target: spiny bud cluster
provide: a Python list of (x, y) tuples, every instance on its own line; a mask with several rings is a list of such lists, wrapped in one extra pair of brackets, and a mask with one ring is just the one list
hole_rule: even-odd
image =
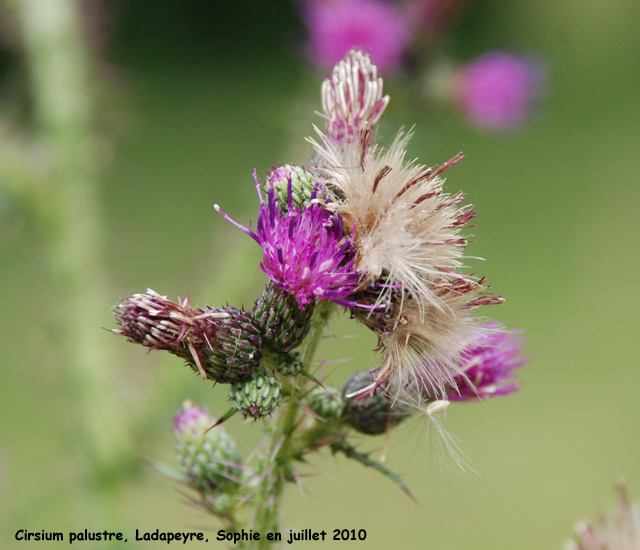
[[(510, 394), (517, 390), (513, 372), (524, 364), (519, 341), (495, 324), (479, 323), (474, 309), (502, 301), (489, 293), (484, 280), (458, 272), (464, 263), (467, 242), (463, 229), (476, 215), (461, 192), (448, 194), (441, 174), (464, 159), (461, 153), (435, 168), (406, 159), (410, 135), (400, 132), (387, 148), (377, 145), (373, 129), (390, 99), (383, 95), (383, 82), (367, 53), (350, 51), (322, 86), (322, 97), (326, 126), (317, 143), (309, 138), (316, 151), (307, 168), (287, 164), (274, 169), (262, 183), (253, 172), (260, 205), (257, 218), (245, 228), (215, 206), (223, 217), (254, 240), (263, 251), (260, 267), (270, 281), (249, 312), (232, 307), (199, 309), (190, 307), (188, 298), (176, 303), (150, 290), (122, 300), (114, 310), (120, 328), (114, 332), (151, 349), (162, 349), (182, 358), (205, 379), (230, 385), (228, 395), (232, 408), (223, 419), (236, 412), (254, 420), (272, 415), (285, 395), (291, 398), (290, 420), (302, 411), (315, 419), (297, 423), (294, 431), (310, 426), (309, 433), (298, 439), (308, 445), (295, 456), (328, 444), (371, 465), (371, 461), (342, 444), (350, 429), (369, 435), (383, 434), (410, 416), (418, 407), (430, 414), (449, 404), (448, 398), (463, 400)], [(351, 316), (376, 333), (383, 361), (375, 371), (355, 373), (340, 391), (322, 386), (308, 391), (303, 378), (314, 379), (307, 369), (332, 305), (351, 311)], [(207, 422), (186, 406), (178, 436), (184, 470), (200, 492), (224, 486), (223, 477), (234, 477), (226, 470), (216, 473), (213, 463), (228, 467), (233, 450), (221, 434), (214, 442), (186, 427)], [(297, 351), (313, 327), (313, 336), (303, 354)]]
[(190, 307), (188, 298), (180, 302), (173, 302), (151, 290), (124, 299), (113, 309), (120, 328), (112, 332), (125, 336), (128, 340), (153, 349), (165, 350), (183, 359), (204, 378), (220, 383), (232, 384), (229, 395), (233, 408), (242, 412), (245, 417), (260, 418), (270, 415), (277, 407), (280, 401), (281, 386), (271, 372), (259, 369), (263, 346), (272, 355), (279, 372), (288, 376), (300, 373), (302, 365), (298, 354), (291, 353), (292, 349), (300, 345), (308, 331), (314, 304), (308, 304), (305, 310), (300, 308), (294, 296), (270, 283), (256, 303), (252, 314), (233, 307), (199, 309)]

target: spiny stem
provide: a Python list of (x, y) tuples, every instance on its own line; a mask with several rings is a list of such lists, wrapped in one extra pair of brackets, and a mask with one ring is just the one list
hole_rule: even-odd
[[(298, 451), (293, 443), (292, 438), (297, 426), (300, 407), (295, 398), (298, 385), (292, 385), (290, 398), (280, 407), (276, 419), (271, 423), (265, 436), (271, 441), (257, 471), (264, 476), (261, 480), (256, 495), (256, 511), (253, 526), (254, 531), (260, 533), (260, 540), (248, 542), (247, 550), (265, 550), (272, 546), (273, 542), (266, 539), (267, 533), (280, 532), (280, 510), (282, 493), (287, 481), (292, 477), (292, 464)], [(302, 352), (303, 369), (308, 371), (316, 353), (326, 326), (335, 308), (333, 302), (325, 301), (317, 305), (311, 321), (311, 328)]]
[(336, 309), (336, 304), (328, 300), (323, 300), (316, 307), (311, 322), (310, 330), (304, 345), (304, 350), (302, 356), (303, 367), (307, 372), (315, 356), (317, 349), (329, 320)]
[(117, 363), (99, 328), (107, 305), (103, 302), (106, 283), (101, 255), (102, 219), (99, 207), (95, 139), (92, 127), (93, 119), (92, 91), (90, 83), (90, 59), (84, 42), (78, 3), (71, 0), (22, 0), (16, 3), (21, 23), (22, 36), (31, 77), (38, 138), (46, 153), (50, 169), (46, 195), (39, 197), (41, 222), (49, 229), (49, 261), (64, 318), (60, 342), (65, 355), (64, 360), (82, 414), (77, 417), (82, 420), (88, 446), (95, 465), (111, 470), (125, 457), (130, 456), (127, 425), (121, 405), (116, 397), (113, 365)]

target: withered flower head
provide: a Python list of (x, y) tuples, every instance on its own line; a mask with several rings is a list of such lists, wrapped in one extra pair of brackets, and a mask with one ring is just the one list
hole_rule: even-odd
[(122, 300), (113, 310), (120, 327), (112, 332), (125, 336), (129, 341), (141, 344), (152, 349), (165, 350), (187, 361), (190, 366), (203, 377), (223, 383), (246, 379), (259, 364), (261, 356), (260, 330), (255, 326), (250, 314), (232, 307), (220, 308), (196, 309), (189, 307), (189, 298), (177, 303), (149, 289), (146, 294), (136, 294)]

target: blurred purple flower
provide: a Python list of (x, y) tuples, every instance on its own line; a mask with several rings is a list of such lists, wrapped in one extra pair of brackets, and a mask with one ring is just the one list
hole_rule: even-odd
[(291, 179), (289, 179), (289, 198), (288, 211), (282, 215), (273, 185), (269, 189), (267, 202), (265, 204), (256, 175), (256, 185), (261, 203), (256, 232), (240, 225), (224, 214), (216, 204), (216, 209), (222, 216), (251, 237), (262, 247), (264, 253), (261, 268), (275, 284), (294, 295), (301, 309), (315, 299), (328, 299), (348, 307), (356, 304), (345, 299), (359, 286), (362, 275), (353, 265), (355, 255), (352, 237), (345, 237), (341, 216), (332, 213), (316, 201), (317, 189), (313, 192), (309, 206), (303, 210), (293, 205), (291, 199)]
[(521, 367), (527, 362), (528, 357), (521, 354), (524, 339), (517, 337), (518, 331), (511, 331), (499, 330), (500, 325), (494, 322), (490, 322), (483, 325), (487, 332), (482, 340), (471, 346), (463, 353), (460, 368), (465, 374), (453, 377), (458, 390), (452, 390), (446, 399), (453, 401), (459, 401), (508, 395), (516, 392), (520, 388), (515, 380), (513, 371)]
[(351, 48), (359, 48), (368, 53), (381, 71), (397, 69), (402, 63), (403, 52), (412, 39), (412, 27), (410, 19), (396, 9), (391, 3), (378, 0), (308, 0), (304, 12), (304, 19), (309, 31), (310, 52), (315, 64), (329, 68), (340, 61)]
[(183, 434), (187, 432), (191, 432), (200, 428), (206, 429), (214, 422), (206, 407), (198, 408), (191, 400), (186, 400), (182, 408), (177, 412), (174, 418), (174, 431), (176, 435)]
[(530, 115), (534, 101), (538, 99), (540, 87), (545, 78), (544, 72), (536, 60), (496, 51), (483, 54), (463, 67), (459, 74), (457, 95), (460, 102), (461, 109), (474, 125), (487, 129), (513, 129), (519, 127)]

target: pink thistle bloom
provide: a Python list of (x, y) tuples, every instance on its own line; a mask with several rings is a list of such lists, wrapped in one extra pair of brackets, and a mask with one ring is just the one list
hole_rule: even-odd
[(174, 418), (174, 431), (177, 435), (195, 431), (204, 429), (205, 430), (213, 424), (213, 419), (205, 407), (200, 408), (196, 406), (190, 401), (186, 401), (182, 409), (177, 412)]
[(487, 331), (485, 335), (463, 352), (460, 364), (460, 374), (454, 377), (456, 389), (452, 389), (448, 394), (447, 399), (451, 401), (463, 401), (481, 398), (495, 397), (508, 395), (518, 391), (519, 386), (514, 377), (513, 371), (521, 367), (527, 362), (528, 357), (521, 354), (524, 339), (517, 337), (518, 331), (507, 331), (498, 329), (499, 325), (493, 321), (485, 324), (483, 328)]
[(389, 101), (389, 96), (383, 96), (383, 79), (378, 76), (378, 69), (372, 62), (370, 56), (360, 51), (350, 50), (346, 55), (334, 68), (331, 76), (325, 79), (322, 86), (322, 98), (323, 110), (327, 120), (326, 125), (326, 132), (327, 138), (336, 143), (347, 144), (354, 139), (359, 139), (362, 130), (366, 127), (372, 128), (381, 117)]
[(311, 54), (315, 63), (320, 66), (328, 68), (339, 62), (351, 48), (360, 48), (371, 55), (380, 70), (392, 70), (398, 68), (402, 63), (403, 52), (411, 40), (412, 34), (410, 21), (396, 10), (391, 3), (378, 0), (312, 0), (307, 3), (304, 18), (308, 27)]
[(522, 57), (497, 51), (483, 54), (465, 66), (460, 72), (457, 91), (461, 109), (474, 125), (483, 128), (496, 130), (517, 128), (530, 116), (533, 103), (539, 96), (539, 88), (544, 79), (544, 73), (535, 63)]
[(345, 299), (361, 284), (362, 274), (353, 266), (355, 254), (352, 236), (345, 236), (341, 217), (329, 211), (316, 201), (317, 186), (312, 195), (310, 205), (305, 209), (293, 206), (291, 199), (291, 179), (289, 179), (288, 206), (287, 212), (282, 214), (272, 182), (266, 203), (263, 198), (257, 178), (254, 174), (261, 205), (255, 232), (235, 222), (225, 214), (215, 205), (216, 210), (226, 219), (255, 240), (262, 248), (264, 252), (261, 268), (275, 284), (294, 295), (301, 309), (315, 299), (328, 299), (350, 308), (355, 303)]

